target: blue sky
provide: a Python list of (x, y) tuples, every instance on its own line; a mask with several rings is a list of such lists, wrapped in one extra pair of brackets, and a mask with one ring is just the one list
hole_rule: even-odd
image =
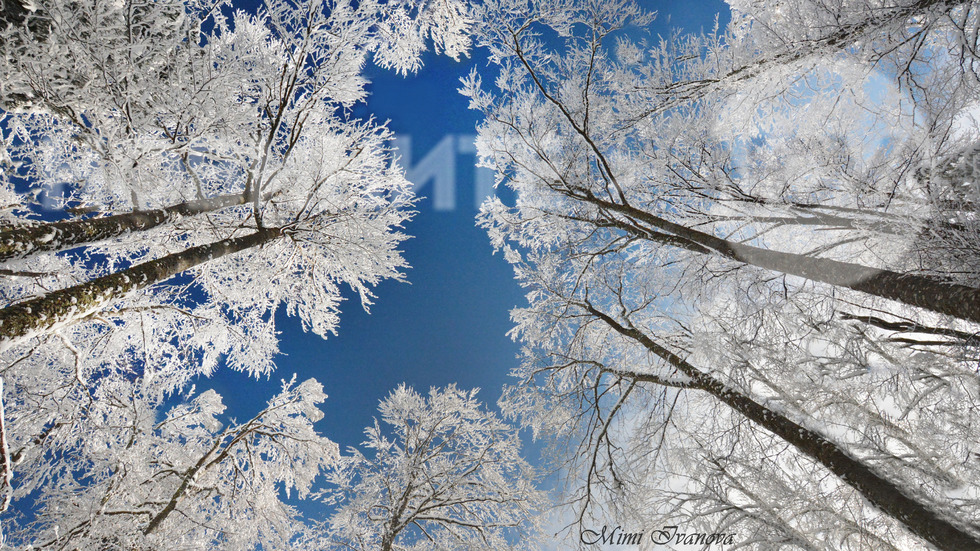
[[(403, 381), (421, 391), (455, 382), (462, 388), (482, 387), (481, 399), (494, 403), (508, 371), (516, 362), (517, 347), (505, 334), (510, 329), (509, 310), (523, 301), (523, 292), (514, 280), (512, 269), (494, 252), (484, 231), (475, 226), (474, 173), (475, 156), (457, 144), (473, 137), (477, 116), (467, 109), (467, 100), (457, 93), (458, 78), (470, 69), (472, 59), (459, 63), (444, 57), (429, 56), (419, 76), (405, 79), (373, 68), (369, 111), (382, 120), (390, 118), (390, 128), (398, 135), (411, 137), (415, 165), (429, 154), (431, 162), (445, 163), (451, 155), (455, 161), (455, 208), (435, 210), (433, 202), (435, 183), (429, 180), (419, 190), (418, 214), (404, 229), (411, 237), (402, 248), (412, 268), (407, 271), (408, 283), (386, 281), (374, 290), (377, 297), (368, 315), (353, 294), (343, 306), (338, 335), (325, 340), (301, 330), (298, 320), (280, 314), (276, 321), (281, 331), (281, 356), (273, 381), (296, 374), (300, 380), (315, 376), (330, 397), (322, 406), (327, 416), (317, 427), (343, 446), (360, 444), (363, 428), (370, 424), (378, 402)], [(225, 369), (214, 381), (232, 412), (243, 418), (261, 408), (263, 401), (275, 392), (277, 384), (260, 384)], [(449, 148), (433, 152), (434, 147), (448, 137)]]
[[(454, 177), (455, 203), (452, 208), (434, 206), (435, 182), (422, 182), (417, 216), (405, 228), (412, 237), (403, 247), (404, 255), (412, 267), (407, 273), (409, 283), (384, 282), (376, 290), (377, 298), (369, 316), (362, 310), (356, 298), (345, 303), (337, 336), (326, 340), (302, 331), (297, 320), (281, 314), (278, 319), (283, 354), (271, 382), (258, 382), (227, 370), (200, 386), (213, 386), (224, 396), (230, 414), (242, 419), (255, 413), (278, 388), (278, 380), (296, 373), (300, 381), (313, 376), (321, 382), (330, 398), (322, 405), (326, 415), (317, 428), (343, 447), (360, 444), (363, 428), (372, 423), (378, 401), (403, 382), (423, 392), (430, 387), (455, 383), (462, 388), (481, 387), (480, 398), (492, 407), (517, 360), (518, 346), (505, 335), (511, 327), (509, 311), (525, 302), (524, 294), (501, 254), (494, 255), (485, 232), (475, 226), (474, 156), (462, 147), (474, 135), (478, 114), (467, 109), (467, 100), (457, 93), (458, 79), (474, 67), (487, 69), (484, 55), (479, 51), (459, 62), (429, 54), (418, 75), (407, 78), (369, 67), (371, 95), (364, 112), (386, 121), (396, 134), (410, 136), (415, 167), (442, 142), (443, 146), (431, 159), (441, 166), (451, 155), (456, 164)], [(642, 2), (647, 8), (660, 11), (652, 30), (654, 36), (676, 26), (692, 31), (712, 28), (716, 13), (727, 13), (727, 6), (718, 0)]]

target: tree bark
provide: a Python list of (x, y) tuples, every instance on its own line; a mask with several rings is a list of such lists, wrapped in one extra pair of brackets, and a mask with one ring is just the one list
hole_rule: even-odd
[[(222, 434), (217, 439), (209, 450), (191, 467), (182, 474), (181, 483), (171, 496), (164, 508), (152, 517), (143, 531), (143, 535), (148, 535), (156, 531), (159, 527), (170, 515), (176, 508), (180, 500), (186, 493), (198, 472), (207, 469), (215, 460), (209, 461), (212, 455), (219, 449), (226, 435)], [(241, 434), (232, 439), (232, 440), (219, 457), (226, 454), (227, 452)]]
[[(971, 333), (942, 327), (933, 327), (905, 321), (888, 321), (872, 315), (856, 315), (845, 312), (840, 312), (841, 319), (859, 321), (869, 325), (890, 331), (904, 333), (917, 333), (944, 336), (959, 340), (964, 344), (974, 343), (980, 339), (980, 334)], [(946, 344), (958, 344), (953, 341), (945, 341)]]
[[(946, 519), (926, 505), (911, 497), (896, 484), (880, 475), (870, 467), (818, 433), (801, 426), (780, 413), (768, 408), (695, 367), (629, 324), (625, 326), (606, 314), (587, 304), (582, 306), (617, 332), (637, 342), (693, 380), (690, 387), (707, 392), (756, 424), (792, 445), (799, 451), (825, 467), (857, 491), (877, 508), (903, 524), (910, 532), (941, 549), (949, 551), (965, 551), (980, 550), (980, 538)], [(630, 374), (636, 381), (657, 382), (657, 378), (638, 374)]]
[(17, 341), (49, 330), (58, 325), (77, 320), (134, 291), (163, 281), (175, 275), (207, 261), (267, 243), (279, 237), (282, 232), (277, 228), (259, 230), (249, 235), (233, 238), (195, 247), (135, 266), (106, 276), (0, 309), (0, 351), (7, 349)]
[(678, 238), (690, 243), (684, 248), (698, 252), (707, 252), (750, 265), (827, 284), (846, 288), (974, 322), (980, 324), (980, 289), (921, 275), (902, 273), (845, 262), (765, 249), (733, 242), (664, 219), (635, 207), (601, 199), (589, 193), (585, 195), (573, 194), (575, 198), (589, 202), (607, 212), (611, 211), (642, 222), (673, 235), (646, 231), (632, 223), (619, 223), (614, 225), (641, 238), (663, 242), (658, 236), (671, 238), (671, 245), (676, 246)]
[(0, 261), (24, 257), (38, 252), (62, 250), (76, 245), (93, 242), (119, 236), (129, 232), (147, 230), (184, 217), (215, 211), (231, 206), (245, 204), (247, 200), (245, 194), (229, 194), (206, 199), (190, 201), (159, 209), (132, 212), (92, 219), (55, 222), (26, 227), (11, 229), (0, 232)]

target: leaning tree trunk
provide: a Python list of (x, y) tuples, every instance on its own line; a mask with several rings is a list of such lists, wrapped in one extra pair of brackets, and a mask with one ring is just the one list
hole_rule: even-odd
[(0, 351), (5, 350), (23, 338), (28, 338), (86, 316), (129, 293), (162, 281), (207, 261), (267, 243), (279, 237), (281, 233), (278, 228), (259, 230), (252, 234), (194, 247), (71, 287), (53, 292), (0, 309)]
[(191, 467), (182, 473), (181, 483), (171, 496), (162, 510), (153, 516), (143, 530), (143, 535), (148, 535), (156, 531), (160, 526), (176, 509), (179, 502), (194, 485), (195, 478), (200, 471), (205, 471), (214, 464), (219, 463), (227, 457), (227, 452), (241, 435), (236, 435), (222, 452), (218, 454), (216, 458), (212, 459), (212, 455), (220, 448), (226, 434), (221, 434), (210, 449)]
[[(850, 263), (798, 254), (774, 251), (730, 241), (669, 221), (638, 208), (602, 199), (590, 193), (573, 195), (578, 199), (592, 203), (607, 214), (612, 221), (599, 221), (601, 225), (613, 226), (645, 239), (705, 254), (714, 254), (749, 265), (861, 292), (974, 322), (980, 324), (980, 289), (921, 275), (902, 273)], [(652, 226), (656, 231), (636, 225), (636, 221)], [(612, 213), (623, 215), (630, 221), (618, 220)]]
[[(949, 551), (980, 551), (980, 538), (943, 517), (927, 505), (918, 501), (893, 482), (881, 476), (873, 469), (818, 433), (801, 426), (783, 415), (763, 405), (695, 367), (629, 324), (625, 326), (606, 314), (589, 305), (583, 305), (589, 313), (603, 321), (617, 332), (637, 342), (690, 378), (692, 382), (684, 387), (705, 391), (755, 423), (793, 446), (799, 451), (825, 467), (857, 491), (873, 505), (899, 522), (914, 534), (941, 549)], [(660, 379), (644, 374), (629, 374), (634, 380), (659, 383)]]
[(62, 250), (80, 244), (93, 242), (119, 236), (129, 232), (147, 230), (184, 217), (215, 211), (231, 206), (245, 204), (247, 200), (246, 194), (228, 194), (206, 199), (190, 201), (170, 206), (165, 208), (119, 214), (111, 216), (81, 220), (54, 222), (0, 231), (0, 261), (16, 258), (21, 258), (38, 252)]

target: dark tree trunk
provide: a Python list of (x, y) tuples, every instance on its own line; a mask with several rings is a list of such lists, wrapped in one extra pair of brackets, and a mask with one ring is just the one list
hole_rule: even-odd
[[(586, 309), (619, 333), (637, 342), (693, 380), (689, 387), (707, 392), (756, 424), (792, 445), (799, 451), (825, 467), (857, 491), (872, 504), (901, 523), (912, 533), (941, 549), (949, 551), (969, 551), (980, 550), (980, 538), (946, 519), (929, 507), (913, 498), (896, 484), (880, 475), (867, 465), (821, 435), (796, 423), (780, 413), (770, 409), (693, 366), (631, 325), (625, 326), (606, 314), (587, 304)], [(633, 373), (632, 378), (638, 381), (657, 383), (660, 379)]]
[(980, 323), (980, 289), (936, 279), (928, 276), (902, 273), (845, 262), (769, 250), (733, 242), (667, 220), (634, 207), (600, 199), (591, 194), (574, 196), (593, 204), (607, 213), (610, 218), (617, 219), (613, 212), (651, 226), (668, 234), (647, 230), (633, 223), (617, 220), (613, 223), (599, 221), (599, 225), (613, 225), (640, 237), (702, 253), (716, 254), (745, 264), (836, 286), (843, 287), (966, 320)]
[(925, 334), (946, 336), (963, 342), (957, 343), (954, 341), (944, 341), (946, 344), (973, 344), (980, 340), (980, 334), (976, 334), (947, 328), (921, 325), (917, 323), (888, 321), (878, 317), (870, 315), (855, 315), (845, 312), (840, 312), (841, 319), (859, 321), (869, 325), (890, 331), (905, 333), (920, 333)]
[(280, 229), (261, 229), (252, 234), (195, 247), (135, 266), (94, 280), (5, 307), (0, 312), (0, 350), (6, 349), (22, 337), (29, 337), (48, 330), (57, 325), (81, 318), (118, 299), (133, 291), (161, 282), (173, 276), (210, 260), (268, 243), (281, 235)]
[(696, 379), (696, 387), (709, 393), (763, 428), (793, 445), (796, 449), (822, 465), (860, 493), (867, 500), (881, 510), (904, 525), (910, 532), (943, 550), (956, 551), (980, 550), (980, 538), (943, 518), (932, 509), (909, 496), (896, 484), (882, 477), (871, 468), (816, 432), (807, 429), (707, 375), (701, 374)]
[(190, 201), (159, 209), (131, 212), (104, 217), (81, 220), (55, 222), (7, 230), (0, 232), (0, 260), (22, 258), (37, 252), (62, 250), (81, 244), (117, 237), (126, 233), (150, 229), (173, 221), (181, 217), (190, 216), (219, 210), (227, 207), (246, 203), (245, 194), (229, 194), (206, 199)]

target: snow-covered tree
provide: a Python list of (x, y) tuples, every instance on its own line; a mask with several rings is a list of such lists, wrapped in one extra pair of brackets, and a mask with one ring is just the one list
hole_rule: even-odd
[[(455, 57), (468, 51), (467, 6), (464, 2), (415, 3), (407, 2), (357, 3), (355, 8), (347, 2), (272, 3), (258, 20), (239, 13), (230, 19), (221, 14), (222, 4), (163, 2), (146, 5), (53, 3), (35, 8), (36, 13), (59, 13), (51, 18), (56, 34), (32, 41), (31, 32), (20, 39), (31, 42), (32, 49), (7, 59), (6, 71), (9, 94), (34, 100), (21, 108), (23, 117), (9, 113), (10, 134), (28, 142), (7, 151), (36, 187), (60, 183), (58, 178), (85, 184), (70, 188), (69, 199), (86, 205), (83, 212), (94, 210), (114, 215), (7, 229), (0, 236), (0, 259), (23, 257), (36, 251), (59, 250), (110, 238), (251, 201), (267, 183), (257, 179), (245, 190), (240, 179), (276, 141), (294, 141), (299, 129), (291, 129), (318, 100), (343, 108), (364, 97), (360, 68), (366, 52), (374, 52), (377, 63), (404, 72), (418, 70), (428, 36), (437, 49)], [(69, 163), (93, 166), (85, 172), (75, 166), (52, 175), (52, 165)], [(97, 42), (85, 33), (98, 20)], [(288, 155), (284, 144), (278, 143), (279, 154)], [(7, 33), (23, 30), (12, 24)]]
[[(227, 549), (284, 548), (303, 526), (296, 510), (282, 499), (294, 492), (304, 499), (317, 476), (339, 457), (337, 445), (316, 433), (312, 425), (323, 416), (317, 406), (325, 397), (318, 382), (284, 382), (282, 389), (260, 412), (246, 422), (224, 421), (220, 417), (225, 409), (220, 396), (210, 390), (162, 411), (163, 403), (144, 392), (150, 381), (113, 378), (75, 389), (74, 397), (81, 400), (83, 412), (71, 419), (61, 420), (67, 430), (42, 432), (33, 440), (11, 449), (18, 466), (16, 496), (23, 497), (35, 492), (34, 520), (8, 530), (8, 543), (16, 548), (49, 549), (185, 549), (218, 548)], [(12, 393), (14, 400), (28, 398)], [(18, 415), (31, 417), (29, 410)]]
[[(485, 117), (478, 140), (481, 157), (516, 194), (513, 207), (493, 199), (484, 206), (483, 223), (529, 289), (530, 307), (515, 312), (516, 335), (526, 346), (519, 384), (510, 389), (502, 405), (542, 435), (559, 435), (558, 451), (581, 529), (588, 518), (686, 519), (708, 530), (736, 527), (739, 534), (765, 533), (799, 548), (881, 548), (885, 541), (899, 548), (928, 542), (943, 549), (980, 548), (976, 511), (980, 473), (974, 468), (975, 412), (976, 346), (980, 284), (975, 271), (948, 274), (950, 262), (969, 260), (975, 213), (951, 189), (971, 190), (976, 129), (964, 128), (962, 115), (976, 103), (976, 11), (972, 4), (939, 2), (829, 3), (812, 28), (808, 18), (792, 18), (801, 30), (795, 40), (767, 41), (753, 34), (766, 23), (735, 17), (734, 27), (717, 36), (671, 36), (654, 45), (631, 40), (619, 29), (648, 21), (631, 2), (570, 2), (548, 5), (487, 1), (479, 37), (500, 67), (494, 89), (484, 87), (477, 73), (464, 81), (464, 91)], [(787, 3), (752, 3), (753, 9), (775, 13)], [(934, 208), (955, 197), (955, 218)]]
[(328, 471), (325, 497), (336, 509), (319, 538), (319, 545), (334, 549), (380, 550), (384, 551), (416, 549), (473, 550), (536, 548), (536, 517), (543, 503), (543, 495), (535, 487), (536, 474), (520, 455), (521, 443), (515, 429), (482, 408), (475, 391), (464, 392), (451, 385), (442, 390), (433, 388), (426, 397), (402, 385), (381, 402), (379, 411), (386, 430), (377, 422), (365, 430), (364, 451), (353, 449)]
[[(762, 105), (771, 94), (781, 98), (780, 105), (803, 100), (753, 88), (768, 85), (754, 81), (744, 87), (749, 100), (735, 96), (743, 89), (698, 98), (657, 115), (646, 109), (661, 94), (662, 80), (697, 71), (702, 80), (713, 78), (725, 52), (711, 50), (709, 60), (702, 60), (697, 51), (707, 47), (722, 48), (722, 42), (677, 40), (654, 50), (648, 63), (640, 47), (628, 42), (619, 45), (614, 59), (603, 47), (603, 41), (623, 25), (640, 17), (637, 10), (618, 2), (603, 8), (547, 10), (547, 15), (529, 16), (491, 4), (488, 9), (505, 23), (482, 38), (501, 62), (500, 86), (507, 92), (499, 97), (483, 89), (476, 73), (466, 80), (464, 91), (486, 116), (481, 150), (516, 189), (521, 181), (510, 177), (511, 165), (528, 175), (543, 196), (562, 203), (559, 208), (543, 210), (544, 214), (560, 213), (624, 232), (639, 239), (857, 291), (980, 323), (978, 288), (868, 262), (855, 255), (806, 254), (769, 247), (753, 237), (795, 220), (783, 217), (760, 218), (761, 223), (744, 230), (736, 222), (754, 222), (754, 216), (724, 211), (735, 200), (766, 204), (763, 186), (779, 186), (779, 204), (792, 203), (791, 198), (809, 193), (810, 205), (823, 189), (812, 189), (813, 178), (755, 182), (754, 167), (733, 154), (739, 143), (718, 138), (717, 120), (732, 111), (731, 101), (751, 104), (751, 124), (760, 111), (767, 115), (776, 109)], [(546, 21), (560, 34), (580, 26), (591, 26), (585, 33), (566, 37), (566, 55), (559, 58), (526, 27)], [(950, 150), (940, 130), (938, 143), (920, 147), (914, 154), (924, 162)], [(889, 172), (885, 179), (894, 189), (872, 189), (879, 196), (902, 191), (904, 172)], [(824, 216), (820, 222), (832, 221), (832, 228), (846, 231), (862, 222)], [(854, 200), (860, 189), (837, 188), (835, 201)], [(538, 240), (550, 216), (539, 220), (525, 241)], [(514, 151), (507, 146), (515, 140), (522, 144), (528, 158), (512, 158)], [(698, 59), (679, 70), (672, 66), (674, 55)], [(800, 213), (794, 222), (806, 224), (807, 213)], [(830, 115), (854, 117), (854, 110)], [(629, 165), (643, 166), (643, 170), (622, 170)], [(953, 119), (947, 115), (944, 128), (948, 131)], [(957, 96), (945, 108), (957, 107)], [(881, 177), (857, 185), (879, 183)], [(765, 131), (748, 128), (757, 137)], [(756, 90), (763, 99), (753, 102)], [(858, 103), (855, 111), (868, 107)]]
[[(325, 442), (309, 432), (319, 391), (315, 382), (285, 389), (279, 401), (301, 394), (302, 411), (220, 429), (213, 419), (219, 412), (220, 397), (206, 392), (176, 420), (157, 429), (155, 413), (196, 378), (224, 364), (255, 375), (271, 373), (278, 348), (275, 315), (280, 307), (301, 319), (305, 328), (325, 337), (337, 327), (342, 285), (351, 287), (368, 307), (373, 286), (385, 278), (401, 279), (400, 227), (411, 215), (412, 193), (387, 144), (391, 136), (382, 123), (354, 117), (352, 107), (365, 97), (363, 70), (367, 57), (401, 72), (417, 70), (423, 45), (431, 40), (440, 51), (457, 57), (468, 48), (469, 7), (465, 2), (307, 0), (264, 3), (255, 15), (233, 10), (224, 2), (72, 2), (53, 0), (20, 5), (28, 12), (4, 10), (0, 25), (0, 124), (3, 173), (0, 290), (0, 366), (4, 380), (4, 477), (15, 471), (14, 498), (45, 490), (47, 508), (36, 524), (13, 531), (20, 540), (75, 548), (165, 546), (281, 547), (292, 534), (290, 510), (276, 500), (282, 488), (306, 492), (311, 475), (334, 457)], [(61, 188), (64, 221), (41, 222), (29, 206), (39, 189), (54, 197)], [(110, 449), (87, 450), (84, 439), (92, 433)], [(320, 446), (320, 459), (303, 458), (303, 445)], [(121, 442), (119, 426), (133, 426), (133, 442)], [(157, 451), (169, 464), (153, 462)]]
[[(31, 101), (6, 114), (6, 160), (35, 187), (51, 187), (68, 182), (68, 202), (104, 215), (48, 224), (17, 220), (2, 231), (5, 267), (2, 348), (12, 348), (11, 359), (45, 344), (83, 351), (93, 334), (126, 333), (131, 328), (165, 339), (146, 346), (170, 347), (170, 338), (187, 335), (176, 348), (210, 360), (227, 353), (231, 364), (260, 374), (271, 369), (276, 337), (271, 314), (282, 304), (318, 334), (327, 335), (336, 326), (340, 283), (349, 285), (369, 304), (369, 287), (384, 278), (400, 278), (399, 227), (410, 215), (411, 192), (386, 145), (388, 131), (374, 120), (354, 120), (348, 107), (364, 98), (363, 62), (372, 51), (382, 64), (404, 71), (418, 67), (419, 43), (430, 37), (439, 49), (456, 56), (466, 49), (467, 5), (457, 2), (310, 2), (271, 2), (255, 15), (236, 12), (229, 17), (222, 5), (159, 3), (149, 6), (50, 2), (36, 5), (35, 13), (49, 22), (50, 32), (39, 35), (13, 23), (4, 30), (23, 44), (23, 54), (6, 58), (9, 86)], [(139, 348), (134, 339), (122, 338), (123, 350), (101, 350), (109, 363), (128, 348)], [(190, 269), (191, 278), (167, 287), (159, 284)], [(195, 362), (204, 374), (213, 369), (213, 361)]]

